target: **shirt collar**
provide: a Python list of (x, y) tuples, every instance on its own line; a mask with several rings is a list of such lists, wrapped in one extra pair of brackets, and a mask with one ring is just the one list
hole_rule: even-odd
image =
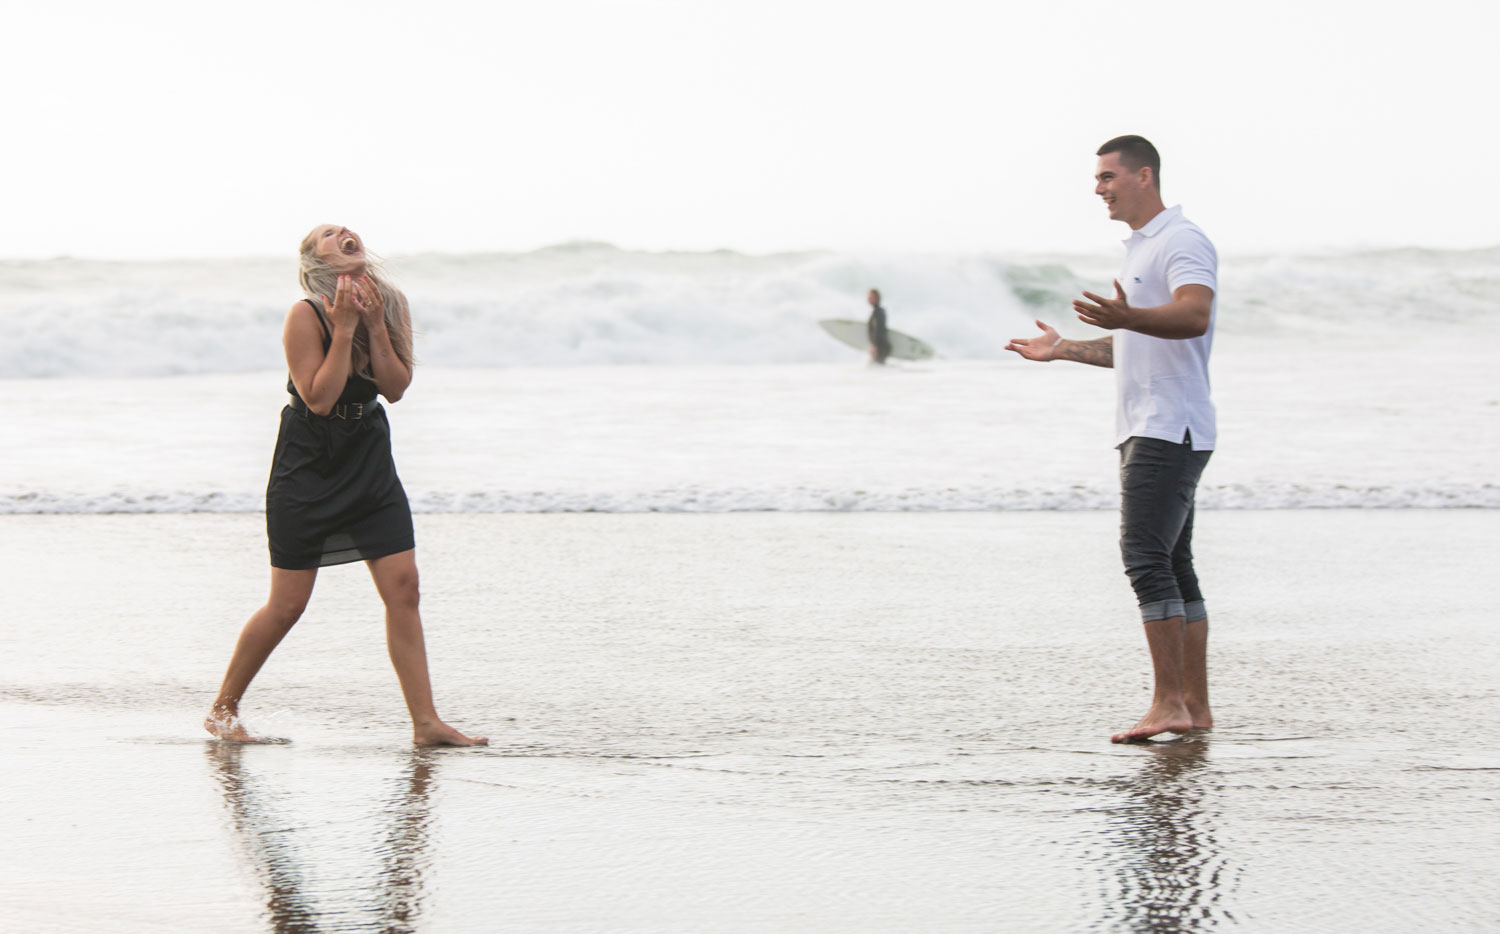
[(1153, 217), (1149, 222), (1131, 233), (1123, 242), (1127, 244), (1138, 238), (1153, 237), (1169, 224), (1181, 216), (1181, 206), (1177, 205), (1170, 208), (1166, 208)]

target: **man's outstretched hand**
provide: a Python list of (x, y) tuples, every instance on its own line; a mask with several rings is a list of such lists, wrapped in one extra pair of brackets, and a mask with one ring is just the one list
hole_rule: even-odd
[(1030, 338), (1015, 338), (1008, 343), (1005, 349), (1016, 352), (1027, 359), (1038, 361), (1051, 361), (1054, 348), (1062, 340), (1055, 329), (1039, 320), (1035, 322), (1042, 331), (1041, 336)]

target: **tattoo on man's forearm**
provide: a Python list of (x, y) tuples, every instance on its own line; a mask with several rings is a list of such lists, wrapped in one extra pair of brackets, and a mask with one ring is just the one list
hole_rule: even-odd
[(1091, 365), (1109, 368), (1113, 367), (1113, 355), (1112, 336), (1094, 340), (1084, 341), (1068, 340), (1061, 349), (1060, 358)]

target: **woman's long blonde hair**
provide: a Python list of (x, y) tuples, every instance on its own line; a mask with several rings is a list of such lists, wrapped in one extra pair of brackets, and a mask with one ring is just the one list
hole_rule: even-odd
[[(377, 261), (367, 256), (364, 273), (375, 285), (383, 299), (385, 320), (393, 351), (409, 371), (414, 365), (412, 330), (408, 304), (404, 294), (389, 283)], [(319, 226), (305, 237), (300, 246), (298, 280), (305, 294), (310, 298), (333, 300), (337, 287), (338, 272), (314, 253)], [(369, 335), (361, 324), (355, 331), (351, 353), (353, 372), (368, 378), (373, 376), (370, 368)]]

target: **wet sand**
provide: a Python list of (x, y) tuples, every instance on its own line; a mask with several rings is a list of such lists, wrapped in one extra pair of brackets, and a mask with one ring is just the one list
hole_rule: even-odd
[(1112, 747), (1107, 735), (1134, 722), (1148, 700), (1147, 660), (1106, 512), (1028, 513), (418, 516), (425, 617), (439, 708), (458, 725), (492, 737), (488, 750), (412, 750), (370, 580), (358, 565), (326, 570), (308, 613), (246, 697), (248, 723), (291, 742), (243, 748), (211, 742), (198, 727), (242, 620), (262, 599), (267, 575), (259, 515), (0, 516), (0, 545), (10, 596), (0, 637), (0, 725), (7, 789), (0, 824), (0, 912), (14, 931), (1121, 931), (1490, 929), (1500, 923), (1491, 881), (1500, 863), (1500, 633), (1495, 625), (1500, 518), (1494, 511), (1325, 511), (1205, 513), (1196, 546), (1210, 602), (1218, 729), (1169, 742)]

